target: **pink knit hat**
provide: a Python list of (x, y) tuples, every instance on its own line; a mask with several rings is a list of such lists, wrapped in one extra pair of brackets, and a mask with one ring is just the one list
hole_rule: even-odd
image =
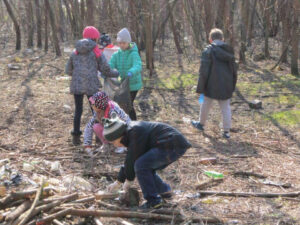
[(93, 26), (88, 26), (84, 28), (83, 32), (82, 36), (83, 34), (83, 38), (96, 39), (100, 38), (100, 33), (97, 28), (96, 28)]

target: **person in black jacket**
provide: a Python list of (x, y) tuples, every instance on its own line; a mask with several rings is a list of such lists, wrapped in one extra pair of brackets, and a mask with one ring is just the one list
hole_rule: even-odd
[(181, 157), (191, 145), (185, 137), (176, 129), (166, 124), (162, 123), (138, 121), (132, 121), (127, 127), (126, 123), (117, 118), (109, 120), (108, 118), (104, 122), (104, 137), (109, 141), (113, 143), (115, 147), (127, 147), (127, 153), (124, 165), (120, 170), (117, 181), (107, 187), (109, 192), (115, 191), (119, 189), (124, 182), (123, 189), (126, 191), (130, 187), (136, 176), (143, 193), (146, 203), (141, 206), (141, 208), (156, 208), (160, 207), (162, 202), (161, 198), (170, 198), (172, 194), (170, 186), (167, 184), (157, 175), (156, 170), (163, 169)]
[(200, 114), (200, 121), (191, 121), (192, 125), (199, 130), (203, 131), (213, 100), (217, 100), (221, 109), (223, 118), (223, 137), (230, 138), (231, 118), (230, 100), (235, 89), (237, 78), (237, 70), (235, 61), (233, 48), (224, 42), (223, 33), (220, 29), (211, 29), (209, 36), (210, 45), (207, 46), (202, 53), (199, 74), (199, 78), (196, 92), (200, 94), (204, 94), (204, 101), (201, 105)]

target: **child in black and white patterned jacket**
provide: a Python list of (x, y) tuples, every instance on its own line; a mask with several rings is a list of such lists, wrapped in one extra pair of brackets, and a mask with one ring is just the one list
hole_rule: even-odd
[[(102, 145), (98, 151), (105, 152), (110, 150), (110, 145), (106, 140), (103, 135), (103, 131), (102, 118), (112, 118), (114, 113), (117, 116), (127, 124), (131, 121), (128, 115), (121, 109), (117, 103), (109, 99), (108, 95), (104, 92), (98, 92), (89, 98), (90, 103), (93, 108), (94, 112), (93, 116), (86, 126), (84, 132), (84, 146), (85, 150), (88, 154), (92, 156), (94, 152), (93, 153), (92, 146), (92, 137), (94, 132), (101, 141)], [(123, 153), (127, 148), (118, 148), (114, 151), (117, 153)]]

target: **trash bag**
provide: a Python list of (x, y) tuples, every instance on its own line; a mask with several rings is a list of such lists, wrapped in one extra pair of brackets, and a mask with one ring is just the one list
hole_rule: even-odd
[(128, 114), (131, 110), (132, 108), (130, 92), (129, 83), (129, 78), (127, 77), (126, 79), (121, 82), (114, 78), (105, 78), (104, 81), (103, 91), (107, 93), (107, 94), (110, 98), (111, 99), (118, 103), (121, 108)]

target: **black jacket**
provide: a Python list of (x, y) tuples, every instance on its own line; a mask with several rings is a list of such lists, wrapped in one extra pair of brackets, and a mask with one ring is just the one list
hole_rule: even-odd
[(215, 99), (220, 100), (225, 100), (231, 98), (236, 86), (237, 78), (237, 66), (235, 62), (234, 53), (232, 47), (225, 43), (221, 41), (217, 43), (214, 42), (206, 47), (202, 53), (201, 59), (201, 63), (199, 73), (199, 78), (197, 88), (197, 93), (204, 93), (205, 96)]
[(150, 122), (138, 121), (134, 121), (130, 123), (130, 124), (121, 142), (127, 147), (127, 153), (124, 165), (120, 170), (118, 177), (119, 182), (124, 182), (126, 179), (131, 181), (135, 179), (134, 165), (135, 161), (141, 156), (148, 151), (153, 148), (158, 148), (162, 150), (173, 149), (187, 149), (191, 147), (191, 145), (188, 141), (178, 130), (174, 128), (169, 125), (162, 123)]

